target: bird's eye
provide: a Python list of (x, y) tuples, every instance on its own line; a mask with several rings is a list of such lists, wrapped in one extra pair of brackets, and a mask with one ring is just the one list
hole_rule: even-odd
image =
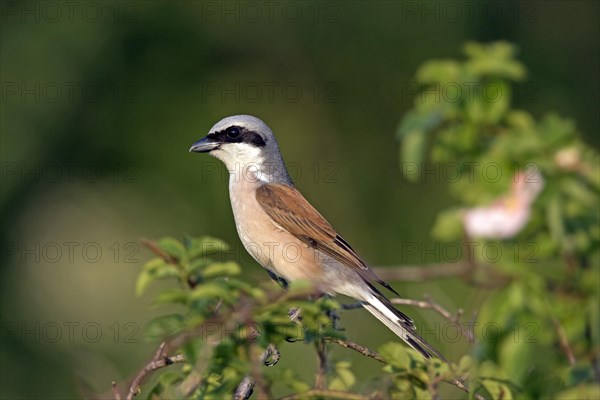
[(241, 132), (239, 128), (235, 127), (231, 127), (227, 129), (226, 133), (227, 137), (231, 139), (235, 139), (239, 137), (241, 134)]

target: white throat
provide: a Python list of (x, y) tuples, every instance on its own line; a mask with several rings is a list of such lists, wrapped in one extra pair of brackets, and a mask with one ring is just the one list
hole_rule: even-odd
[(212, 151), (210, 154), (223, 161), (230, 175), (230, 185), (242, 182), (258, 185), (270, 183), (281, 183), (291, 185), (292, 183), (282, 158), (277, 148), (269, 153), (268, 149), (263, 149), (244, 143), (234, 143), (230, 144), (223, 144), (220, 149)]

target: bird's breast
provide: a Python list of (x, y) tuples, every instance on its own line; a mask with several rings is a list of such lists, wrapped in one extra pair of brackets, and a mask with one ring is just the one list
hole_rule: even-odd
[(325, 275), (324, 266), (313, 249), (279, 226), (271, 219), (258, 202), (254, 192), (260, 185), (254, 185), (249, 182), (236, 182), (230, 185), (230, 191), (231, 203), (238, 234), (246, 250), (262, 266), (289, 281), (304, 279), (318, 282)]

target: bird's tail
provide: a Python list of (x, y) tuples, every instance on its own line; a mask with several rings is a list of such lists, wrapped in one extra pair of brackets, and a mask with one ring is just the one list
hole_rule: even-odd
[(378, 293), (374, 293), (373, 295), (368, 297), (368, 300), (362, 302), (363, 307), (371, 313), (411, 347), (427, 358), (434, 356), (448, 363), (441, 353), (416, 333), (416, 328), (412, 319), (395, 308), (388, 299)]

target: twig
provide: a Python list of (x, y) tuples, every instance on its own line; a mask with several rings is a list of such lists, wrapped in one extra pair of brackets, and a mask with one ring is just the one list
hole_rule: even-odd
[[(225, 325), (227, 321), (248, 321), (251, 314), (251, 306), (247, 303), (243, 303), (243, 305), (233, 312), (225, 314), (216, 314), (203, 322), (192, 329), (184, 331), (167, 339), (165, 349), (166, 353), (172, 352), (183, 347), (187, 343), (198, 337), (208, 340), (206, 327), (223, 326)], [(213, 335), (219, 332), (212, 332)]]
[(454, 315), (439, 304), (432, 300), (432, 298), (427, 294), (424, 301), (419, 300), (395, 298), (389, 300), (393, 304), (405, 305), (412, 306), (424, 309), (431, 309), (437, 312), (450, 322), (458, 326), (461, 333), (470, 343), (474, 343), (474, 336), (472, 331), (464, 329), (460, 323), (460, 319), (463, 314), (463, 310), (459, 309)]
[(320, 339), (315, 343), (317, 355), (317, 371), (315, 379), (315, 389), (320, 390), (324, 389), (326, 385), (327, 361), (325, 342), (326, 341), (322, 339)]
[(337, 344), (342, 347), (346, 348), (351, 349), (363, 355), (371, 358), (381, 363), (386, 364), (386, 361), (376, 352), (366, 347), (350, 341), (344, 340), (337, 338), (329, 337), (325, 337), (324, 340)]
[(433, 377), (430, 370), (429, 372), (430, 378), (429, 380), (428, 389), (430, 393), (432, 400), (439, 400), (439, 395), (438, 391), (439, 383), (443, 380), (441, 376)]
[[(453, 385), (467, 393), (471, 393), (467, 387), (464, 383), (463, 380), (465, 378), (456, 379), (458, 378), (452, 378), (447, 380), (445, 379), (440, 379), (444, 382)], [(479, 399), (483, 399), (480, 395), (476, 394), (475, 393), (474, 397)]]
[(156, 255), (163, 259), (165, 261), (170, 264), (177, 264), (177, 260), (176, 260), (171, 256), (162, 250), (155, 241), (143, 238), (141, 238), (140, 243), (146, 247), (152, 252)]
[(254, 381), (249, 375), (245, 376), (236, 389), (233, 398), (236, 400), (246, 400), (252, 395), (254, 387)]
[[(364, 346), (348, 341), (336, 338), (329, 337), (325, 337), (324, 340), (337, 344), (343, 347), (351, 349), (361, 354), (371, 358), (384, 364), (387, 364), (387, 361), (382, 358), (378, 353)], [(442, 380), (446, 383), (451, 384), (464, 391), (467, 393), (471, 393), (467, 387), (462, 380), (453, 378), (448, 380)], [(473, 395), (475, 399), (480, 400), (486, 400), (485, 397), (475, 393)]]
[(401, 266), (377, 267), (373, 268), (374, 272), (385, 281), (411, 281), (420, 282), (434, 279), (458, 277), (462, 277), (468, 275), (474, 267), (469, 263), (464, 263), (458, 262), (454, 263), (433, 264), (426, 266)]
[[(457, 325), (461, 333), (470, 343), (475, 343), (474, 335), (472, 330), (465, 330), (460, 323), (460, 318), (463, 314), (463, 310), (459, 309), (454, 315), (439, 304), (432, 300), (430, 296), (426, 295), (424, 300), (420, 300), (397, 298), (390, 299), (390, 303), (394, 304), (411, 306), (424, 309), (431, 309), (437, 312), (452, 323)], [(348, 310), (362, 308), (362, 303), (353, 303), (351, 304), (346, 304), (342, 305), (342, 308)], [(473, 322), (468, 325), (473, 326), (477, 314), (474, 312)]]
[(280, 398), (280, 400), (303, 400), (311, 398), (320, 397), (332, 399), (359, 400), (369, 400), (369, 397), (363, 395), (357, 394), (351, 392), (331, 390), (323, 390), (313, 389), (306, 392), (291, 395)]
[[(454, 278), (457, 277), (474, 286), (486, 288), (496, 288), (503, 287), (510, 282), (511, 278), (501, 274), (496, 270), (488, 265), (482, 264), (477, 264), (472, 260), (465, 262), (434, 264), (419, 266), (393, 266), (373, 267), (374, 272), (385, 281), (392, 281), (421, 282), (436, 279)], [(489, 279), (485, 281), (481, 281), (475, 280), (473, 276), (476, 269), (485, 272)]]
[[(256, 382), (256, 380), (250, 375), (246, 375), (235, 390), (234, 397), (235, 400), (246, 400), (252, 395)], [(278, 363), (281, 357), (280, 353), (276, 346), (270, 343), (261, 355), (260, 354), (259, 360), (266, 366), (273, 366)], [(254, 370), (253, 373), (257, 373)], [(264, 387), (262, 391), (265, 391)]]
[(112, 391), (114, 398), (114, 400), (120, 400), (122, 399), (121, 394), (118, 388), (117, 382), (115, 381), (113, 381), (111, 385), (112, 387)]
[[(252, 381), (253, 385), (257, 390), (259, 399), (271, 399), (272, 397), (269, 386), (265, 382), (260, 366), (257, 362), (250, 362), (251, 374), (250, 378)], [(256, 345), (253, 343), (248, 347), (248, 352), (251, 356), (256, 348)], [(257, 358), (262, 360), (264, 352)]]
[[(140, 386), (145, 377), (154, 371), (172, 364), (186, 361), (185, 358), (182, 354), (170, 357), (165, 355), (164, 349), (167, 342), (163, 342), (158, 348), (153, 358), (135, 377), (130, 386), (126, 400), (132, 400), (140, 391)], [(113, 389), (115, 386), (113, 383)], [(115, 396), (116, 400), (117, 396)]]
[(558, 335), (560, 345), (563, 351), (564, 351), (571, 366), (575, 365), (576, 361), (573, 351), (569, 343), (564, 329), (557, 319), (553, 317), (552, 320)]
[[(463, 381), (464, 377), (460, 379), (453, 378), (449, 380), (442, 380), (446, 383), (451, 384), (462, 390), (467, 393), (471, 393), (470, 392), (468, 388), (464, 383)], [(473, 397), (477, 400), (487, 400), (485, 397), (477, 393), (473, 393)]]

